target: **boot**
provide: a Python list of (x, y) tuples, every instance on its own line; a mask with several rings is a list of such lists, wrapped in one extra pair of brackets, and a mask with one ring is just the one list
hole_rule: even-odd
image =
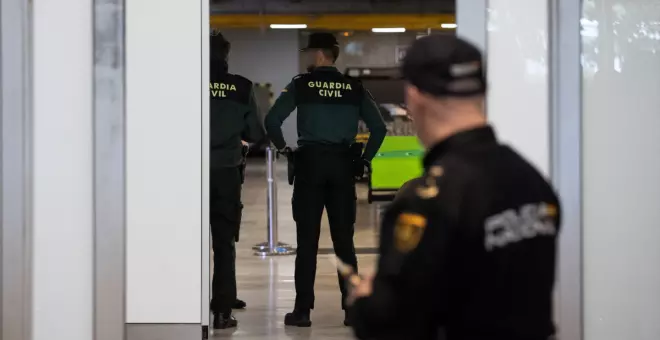
[(351, 326), (351, 320), (350, 313), (348, 309), (346, 309), (345, 311), (344, 309), (345, 317), (343, 322), (344, 326)]
[(311, 327), (310, 312), (308, 311), (301, 311), (295, 310), (291, 313), (286, 313), (284, 321), (285, 325), (289, 326), (304, 327)]
[(213, 328), (216, 329), (225, 329), (230, 328), (237, 327), (237, 320), (230, 314), (232, 313), (214, 313)]
[(247, 306), (245, 301), (238, 299), (237, 298), (233, 306), (232, 305), (232, 309), (245, 309), (246, 307)]

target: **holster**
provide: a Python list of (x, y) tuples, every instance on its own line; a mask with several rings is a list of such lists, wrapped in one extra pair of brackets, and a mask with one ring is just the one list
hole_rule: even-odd
[(362, 161), (362, 157), (364, 144), (362, 143), (355, 143), (350, 146), (351, 155), (353, 166), (353, 174), (356, 180), (364, 178), (364, 166)]
[(245, 180), (245, 173), (247, 161), (247, 156), (249, 152), (249, 146), (245, 145), (242, 145), (242, 151), (241, 149), (242, 157), (242, 162), (239, 168), (241, 179), (241, 184), (244, 184)]
[(284, 155), (287, 159), (287, 173), (288, 183), (293, 186), (295, 179), (295, 155), (296, 151), (289, 151)]
[(364, 146), (364, 143), (353, 143), (350, 147), (351, 154), (354, 161), (359, 161), (361, 160)]

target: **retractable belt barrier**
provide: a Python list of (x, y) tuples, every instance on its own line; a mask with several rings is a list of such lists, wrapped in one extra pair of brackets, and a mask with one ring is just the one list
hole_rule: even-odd
[(267, 183), (267, 241), (256, 245), (252, 248), (257, 256), (273, 256), (290, 255), (295, 254), (295, 248), (290, 245), (278, 241), (278, 230), (277, 187), (275, 163), (275, 152), (272, 145), (268, 145), (266, 149)]

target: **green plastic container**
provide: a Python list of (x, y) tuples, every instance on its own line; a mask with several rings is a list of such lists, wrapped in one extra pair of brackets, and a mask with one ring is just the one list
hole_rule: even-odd
[(422, 159), (424, 154), (424, 150), (415, 136), (387, 136), (384, 141), (376, 156), (372, 161), (370, 178), (372, 191), (392, 191), (397, 190), (406, 182), (423, 174)]

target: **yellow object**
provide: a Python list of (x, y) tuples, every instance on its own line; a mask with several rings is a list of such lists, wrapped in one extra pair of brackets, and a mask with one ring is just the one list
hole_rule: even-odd
[(211, 28), (268, 28), (272, 24), (305, 24), (309, 30), (326, 30), (343, 31), (354, 30), (358, 31), (386, 27), (401, 27), (410, 30), (425, 30), (429, 29), (450, 30), (442, 27), (443, 24), (455, 24), (455, 15), (451, 14), (339, 14), (313, 15), (270, 15), (248, 14), (215, 14), (210, 17)]
[(431, 177), (427, 177), (425, 182), (426, 182), (424, 186), (420, 186), (416, 188), (416, 192), (419, 197), (424, 199), (428, 199), (436, 197), (439, 193), (439, 189), (436, 184), (434, 179)]
[(394, 231), (395, 239), (394, 244), (396, 249), (400, 252), (407, 253), (415, 249), (420, 241), (427, 225), (427, 219), (422, 215), (411, 213), (403, 213), (398, 216), (395, 226), (395, 233)]
[(369, 137), (369, 133), (359, 133), (361, 134), (357, 134), (355, 140), (358, 143), (365, 143), (367, 142)]

